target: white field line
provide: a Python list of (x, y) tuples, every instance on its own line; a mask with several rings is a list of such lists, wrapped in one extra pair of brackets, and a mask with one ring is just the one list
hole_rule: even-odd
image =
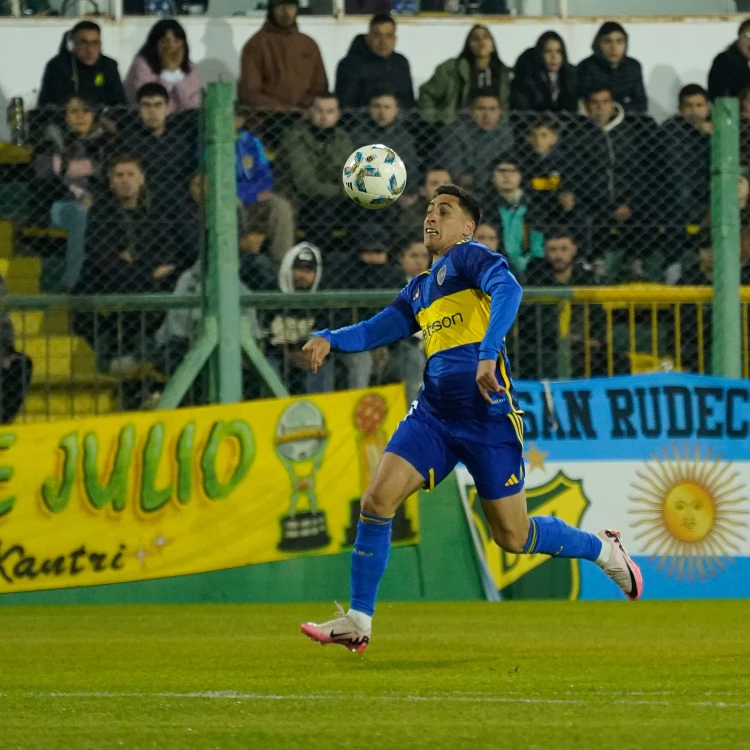
[[(81, 692), (32, 692), (22, 694), (28, 698), (54, 698), (149, 699), (153, 698), (249, 701), (339, 701), (353, 697), (336, 694), (273, 694), (227, 691), (169, 692), (115, 692), (103, 691)], [(473, 694), (449, 693), (441, 695), (383, 695), (367, 696), (366, 701), (430, 702), (485, 703), (547, 705), (588, 705), (602, 702), (597, 700), (582, 698), (547, 698), (500, 696), (492, 694)], [(612, 703), (623, 705), (725, 708), (750, 708), (750, 702), (708, 701), (690, 701), (684, 702), (665, 700), (651, 700), (624, 698), (612, 700), (613, 694), (601, 692), (594, 695), (609, 698)], [(1, 695), (7, 697), (7, 693)]]

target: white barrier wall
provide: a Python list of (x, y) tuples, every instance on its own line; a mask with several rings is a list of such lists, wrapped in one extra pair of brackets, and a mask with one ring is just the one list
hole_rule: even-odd
[[(692, 82), (705, 83), (712, 58), (735, 38), (740, 16), (668, 21), (636, 21), (625, 24), (630, 36), (630, 51), (643, 65), (651, 112), (659, 120), (676, 111), (676, 93), (682, 85)], [(35, 101), (45, 62), (57, 52), (63, 32), (73, 24), (69, 19), (0, 20), (0, 106), (4, 115), (7, 99), (21, 95), (30, 107)], [(198, 18), (180, 18), (187, 31), (192, 57), (197, 62), (204, 81), (235, 80), (238, 74), (240, 53), (245, 41), (262, 25), (263, 17)], [(429, 77), (438, 63), (458, 53), (475, 19), (453, 17), (449, 18), (407, 19), (399, 21), (397, 49), (409, 58), (416, 88)], [(507, 18), (490, 24), (503, 60), (509, 65), (547, 29), (556, 29), (567, 42), (570, 59), (576, 63), (588, 55), (599, 20), (575, 20)], [(337, 63), (346, 52), (354, 36), (366, 29), (367, 18), (302, 18), (301, 28), (319, 43), (332, 86)], [(155, 18), (132, 18), (119, 23), (105, 22), (103, 31), (104, 51), (119, 62), (123, 77)]]

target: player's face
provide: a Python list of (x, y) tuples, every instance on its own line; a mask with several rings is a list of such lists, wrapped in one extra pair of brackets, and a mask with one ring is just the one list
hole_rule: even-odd
[(367, 43), (371, 50), (377, 55), (384, 58), (390, 57), (395, 50), (396, 40), (396, 28), (394, 23), (381, 23), (371, 26), (366, 38)]
[(547, 154), (557, 145), (558, 137), (556, 133), (549, 128), (541, 126), (534, 129), (529, 136), (529, 142), (534, 152), (541, 155)]
[(492, 250), (498, 251), (499, 245), (499, 240), (498, 233), (495, 228), (487, 224), (481, 224), (474, 234), (474, 240), (483, 244)]
[(404, 272), (408, 277), (414, 277), (428, 270), (430, 265), (430, 256), (429, 252), (423, 243), (412, 243), (403, 253), (401, 259), (401, 265)]
[(521, 174), (515, 165), (510, 163), (499, 163), (496, 167), (493, 173), (493, 184), (498, 191), (509, 191), (516, 190), (520, 187), (521, 181)]
[(475, 101), (472, 108), (472, 117), (475, 123), (482, 129), (486, 131), (492, 130), (499, 122), (501, 115), (501, 108), (498, 100), (494, 97), (489, 96), (487, 97), (478, 97)]
[(685, 97), (680, 104), (680, 111), (688, 121), (698, 124), (705, 122), (710, 116), (710, 106), (705, 96), (701, 94)]
[(548, 239), (545, 245), (545, 256), (556, 272), (561, 272), (567, 270), (572, 264), (577, 251), (577, 247), (572, 239), (565, 237)]
[(278, 27), (285, 28), (290, 28), (296, 23), (298, 11), (298, 6), (293, 4), (284, 3), (273, 7), (271, 12), (273, 20)]
[(495, 46), (491, 35), (488, 29), (481, 27), (477, 27), (472, 32), (469, 41), (469, 47), (472, 54), (477, 58), (487, 58), (495, 51)]
[(145, 178), (143, 172), (137, 164), (131, 163), (120, 163), (115, 166), (112, 171), (110, 177), (110, 182), (112, 189), (116, 196), (122, 200), (126, 200), (131, 199), (137, 196), (145, 183)]
[(433, 197), (428, 207), (424, 223), (424, 244), (433, 256), (441, 254), (463, 239), (471, 237), (475, 228), (474, 222), (469, 218), (460, 205), (459, 200), (456, 196), (448, 195), (438, 195)]
[(381, 127), (388, 127), (394, 122), (399, 112), (397, 100), (391, 95), (377, 97), (372, 100), (370, 106), (370, 113), (371, 117), (376, 124)]
[(340, 114), (339, 106), (337, 100), (333, 98), (317, 98), (314, 103), (311, 112), (311, 122), (317, 127), (323, 129), (327, 129), (335, 127), (339, 120)]
[(73, 98), (67, 103), (65, 116), (66, 123), (71, 130), (81, 135), (85, 135), (90, 131), (94, 121), (94, 114), (85, 102), (77, 98)]
[(168, 105), (165, 99), (161, 96), (145, 96), (139, 101), (138, 106), (139, 115), (146, 128), (153, 132), (158, 132), (164, 129), (165, 123), (168, 113)]
[(422, 189), (422, 195), (426, 198), (432, 197), (439, 186), (451, 183), (451, 175), (445, 170), (438, 169), (434, 170), (430, 170), (425, 177), (425, 183)]
[(625, 56), (627, 44), (625, 37), (621, 32), (613, 32), (606, 35), (602, 38), (600, 47), (602, 55), (607, 61), (614, 65), (618, 64)]
[(561, 69), (563, 62), (563, 55), (562, 46), (559, 41), (553, 39), (546, 42), (543, 49), (543, 59), (546, 69), (551, 72), (556, 72)]
[(592, 94), (586, 102), (586, 106), (589, 116), (600, 125), (602, 126), (609, 122), (615, 111), (615, 103), (610, 91), (600, 91)]

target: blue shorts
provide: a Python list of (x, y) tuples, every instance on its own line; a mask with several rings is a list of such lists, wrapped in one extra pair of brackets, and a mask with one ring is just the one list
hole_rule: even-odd
[(414, 402), (408, 414), (399, 425), (385, 450), (400, 456), (410, 463), (425, 478), (425, 488), (429, 490), (438, 485), (461, 461), (473, 477), (480, 499), (493, 500), (516, 494), (524, 487), (525, 471), (523, 457), (523, 424), (521, 415), (509, 414), (504, 418), (492, 420), (445, 420), (433, 414), (422, 403)]

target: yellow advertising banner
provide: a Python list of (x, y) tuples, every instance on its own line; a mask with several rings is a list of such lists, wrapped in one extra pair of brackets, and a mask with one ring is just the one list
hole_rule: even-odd
[[(162, 412), (135, 413), (50, 424), (0, 428), (0, 593), (96, 585), (190, 574), (310, 555), (332, 554), (347, 550), (353, 544), (360, 499), (387, 442), (406, 410), (402, 385), (358, 391)], [(394, 543), (418, 543), (418, 503), (411, 497), (394, 521)]]

